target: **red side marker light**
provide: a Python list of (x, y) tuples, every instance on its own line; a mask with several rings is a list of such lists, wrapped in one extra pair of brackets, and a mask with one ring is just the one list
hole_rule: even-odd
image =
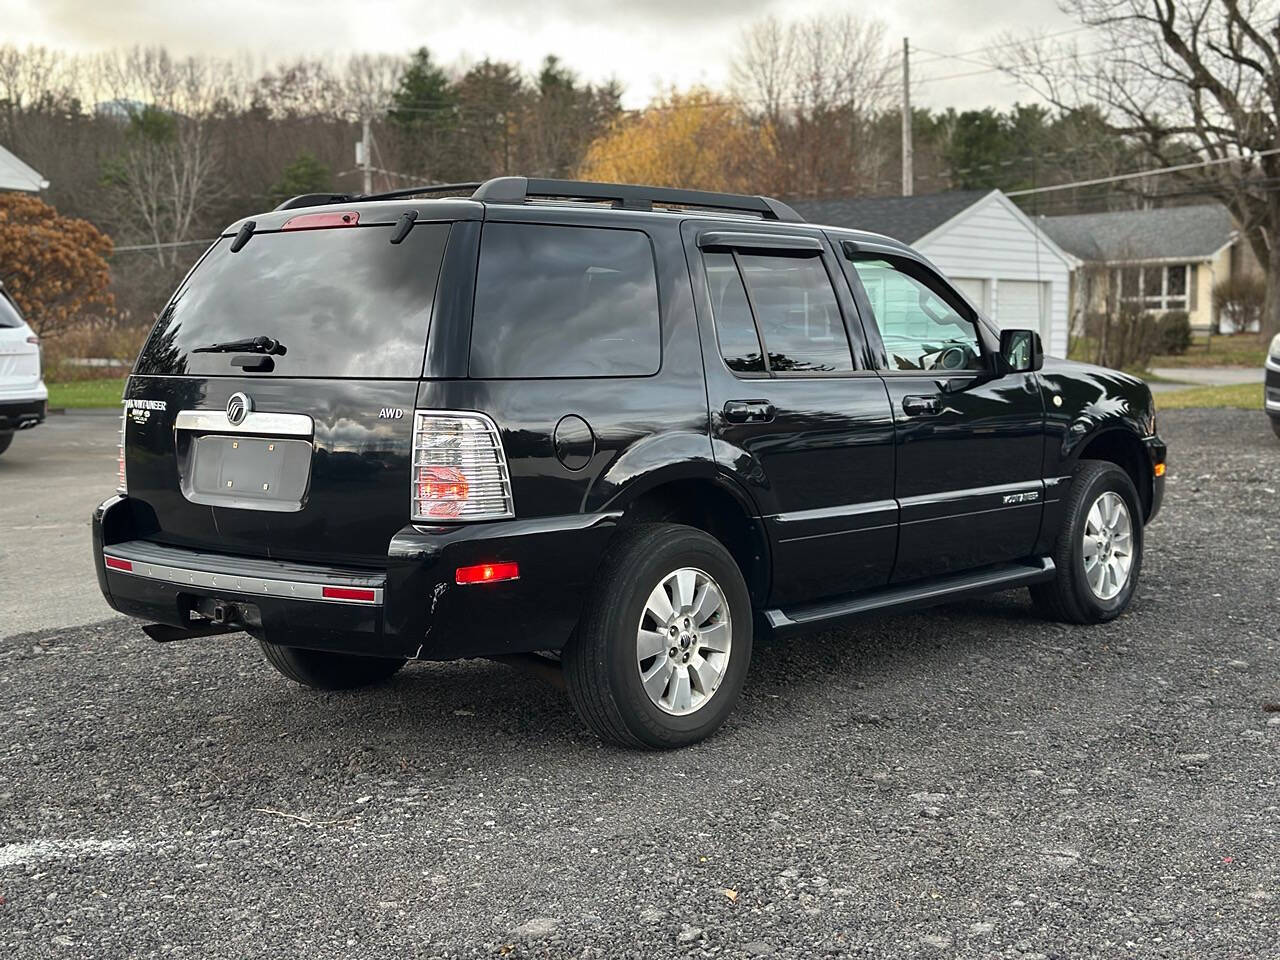
[(104, 560), (106, 567), (127, 572), (132, 572), (133, 568), (132, 563), (127, 560), (110, 556), (105, 556)]
[(296, 216), (287, 220), (282, 229), (287, 230), (332, 228), (358, 225), (360, 213), (352, 211), (343, 212), (339, 211)]
[(519, 579), (519, 571), (518, 564), (514, 562), (500, 562), (502, 563), (483, 564), (457, 568), (456, 573), (456, 583), (460, 585), (514, 580)]
[(322, 590), (322, 597), (326, 599), (365, 602), (375, 602), (376, 595), (373, 589), (338, 587), (324, 586)]

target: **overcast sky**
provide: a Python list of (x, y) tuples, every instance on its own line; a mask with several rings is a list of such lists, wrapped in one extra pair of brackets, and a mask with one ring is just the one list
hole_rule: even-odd
[(1077, 25), (1059, 12), (1054, 0), (647, 0), (612, 4), (598, 0), (453, 0), (447, 3), (404, 0), (166, 0), (0, 0), (1, 41), (83, 51), (137, 44), (161, 44), (178, 53), (250, 54), (268, 59), (297, 54), (342, 54), (361, 51), (402, 52), (424, 44), (445, 64), (466, 63), (487, 57), (518, 62), (531, 69), (548, 53), (555, 53), (586, 80), (620, 79), (628, 107), (642, 106), (657, 89), (701, 83), (720, 88), (727, 83), (729, 62), (742, 28), (770, 12), (784, 19), (845, 10), (884, 21), (892, 44), (909, 35), (917, 54), (915, 102), (932, 107), (1006, 106), (1031, 94), (997, 73), (932, 82), (926, 79), (980, 68), (962, 61), (935, 59), (935, 53), (962, 54), (999, 41), (1007, 31), (1058, 32)]

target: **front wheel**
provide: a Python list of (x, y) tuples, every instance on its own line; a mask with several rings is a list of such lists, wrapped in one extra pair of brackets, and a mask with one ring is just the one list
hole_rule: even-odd
[(746, 584), (736, 562), (720, 542), (698, 529), (674, 524), (644, 524), (621, 531), (609, 549), (575, 634), (562, 653), (567, 690), (580, 716), (597, 736), (623, 746), (656, 749), (681, 747), (707, 738), (721, 726), (735, 705), (744, 684), (752, 650), (752, 612)]
[[(1272, 429), (1278, 439), (1280, 437), (1280, 418), (1272, 418), (1270, 421)], [(3, 446), (0, 446), (0, 451), (3, 451)]]
[(1141, 567), (1144, 535), (1141, 504), (1129, 474), (1114, 464), (1106, 461), (1081, 461), (1071, 486), (1062, 527), (1052, 556), (1058, 571), (1054, 580), (1031, 587), (1032, 600), (1047, 617), (1072, 623), (1085, 624), (1110, 621), (1125, 611), (1134, 595)]
[(405, 665), (404, 659), (370, 657), (276, 645), (260, 640), (259, 644), (267, 661), (286, 678), (303, 685), (322, 690), (349, 690), (374, 685), (388, 679)]

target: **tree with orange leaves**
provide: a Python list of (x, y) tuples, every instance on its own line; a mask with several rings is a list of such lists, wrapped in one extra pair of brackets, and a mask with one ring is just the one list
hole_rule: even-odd
[(33, 329), (42, 337), (56, 336), (87, 315), (100, 314), (113, 306), (108, 261), (113, 248), (111, 239), (86, 220), (63, 216), (37, 196), (21, 193), (0, 193), (0, 281), (22, 310)]
[(773, 140), (768, 128), (750, 122), (736, 103), (700, 88), (684, 93), (673, 92), (635, 115), (626, 116), (614, 123), (610, 130), (592, 143), (577, 173), (582, 179), (615, 182), (624, 182), (729, 192), (759, 193), (770, 188), (761, 180), (773, 166)]

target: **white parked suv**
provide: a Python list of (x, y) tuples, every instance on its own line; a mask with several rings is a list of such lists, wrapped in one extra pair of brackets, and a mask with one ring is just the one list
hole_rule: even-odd
[(33, 428), (45, 419), (48, 393), (42, 378), (39, 339), (24, 320), (16, 305), (4, 289), (0, 286), (0, 455), (8, 448), (16, 431)]

